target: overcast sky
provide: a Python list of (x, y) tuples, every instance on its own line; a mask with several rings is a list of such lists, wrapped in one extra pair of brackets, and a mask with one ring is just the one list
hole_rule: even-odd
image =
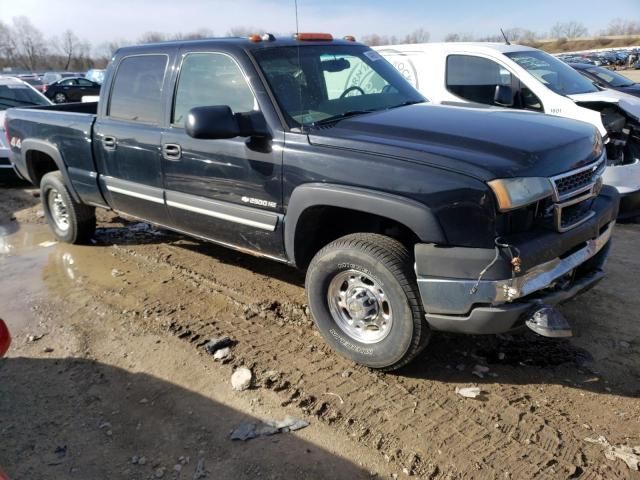
[[(606, 27), (609, 21), (615, 17), (640, 20), (640, 0), (618, 0), (609, 3), (599, 0), (438, 0), (298, 0), (300, 31), (326, 31), (338, 35), (352, 34), (359, 36), (370, 33), (403, 35), (421, 26), (430, 32), (432, 41), (442, 40), (447, 33), (455, 32), (481, 35), (499, 33), (498, 28), (522, 27), (546, 33), (555, 22), (577, 20), (594, 32)], [(42, 0), (0, 0), (0, 19), (6, 22), (15, 16), (25, 15), (48, 36), (57, 35), (68, 28), (95, 45), (114, 39), (136, 39), (146, 31), (156, 31), (168, 33), (193, 31), (207, 27), (217, 35), (224, 35), (231, 26), (253, 26), (272, 32), (288, 33), (295, 30), (294, 0), (72, 0), (68, 2), (46, 2)]]

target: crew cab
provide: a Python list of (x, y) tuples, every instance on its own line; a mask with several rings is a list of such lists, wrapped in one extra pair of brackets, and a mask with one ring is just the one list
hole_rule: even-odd
[(589, 122), (597, 128), (604, 138), (607, 154), (607, 167), (604, 174), (604, 182), (615, 187), (621, 195), (621, 218), (635, 218), (640, 216), (640, 99), (625, 93), (600, 87), (557, 58), (535, 48), (520, 45), (479, 42), (451, 42), (377, 47), (379, 52), (400, 70), (404, 76), (432, 102), (447, 105), (463, 105), (474, 108), (492, 106), (538, 112)]
[(270, 35), (151, 44), (118, 49), (108, 68), (98, 102), (9, 110), (7, 130), (14, 163), (22, 175), (40, 187), (45, 215), (56, 238), (69, 243), (88, 242), (96, 227), (95, 208), (108, 208), (183, 233), (307, 270), (305, 285), (311, 314), (324, 339), (338, 352), (368, 367), (392, 370), (407, 364), (425, 348), (433, 330), (481, 334), (501, 333), (525, 325), (546, 336), (569, 335), (570, 327), (552, 306), (596, 284), (602, 277), (619, 203), (617, 190), (601, 185), (605, 159), (601, 135), (593, 126), (572, 120), (514, 111), (486, 112), (424, 104), (426, 99), (375, 51), (350, 39), (334, 40), (329, 34), (300, 34), (288, 39)]

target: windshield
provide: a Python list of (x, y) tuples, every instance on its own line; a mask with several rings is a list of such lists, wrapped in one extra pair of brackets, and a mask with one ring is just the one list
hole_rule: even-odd
[(293, 47), (274, 47), (254, 52), (255, 57), (263, 72), (290, 127), (310, 126), (359, 114), (425, 101), (424, 97), (413, 88), (395, 68), (374, 51), (364, 46), (327, 44)]
[(524, 51), (520, 52), (504, 53), (534, 76), (540, 82), (556, 93), (563, 95), (570, 95), (584, 93), (592, 93), (598, 91), (597, 87), (591, 82), (568, 65), (555, 57), (541, 51)]
[(595, 67), (593, 68), (586, 68), (587, 72), (596, 77), (608, 85), (614, 87), (625, 87), (634, 85), (634, 82), (628, 78), (622, 75), (612, 71), (603, 68)]
[(48, 100), (28, 86), (23, 84), (6, 84), (4, 85), (0, 85), (0, 110), (5, 110), (9, 108), (14, 107), (33, 105), (49, 105)]

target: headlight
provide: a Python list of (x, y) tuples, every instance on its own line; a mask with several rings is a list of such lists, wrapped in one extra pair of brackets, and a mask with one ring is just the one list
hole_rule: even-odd
[(498, 201), (498, 206), (500, 211), (507, 211), (519, 208), (547, 197), (553, 195), (553, 187), (549, 179), (541, 177), (532, 177), (528, 178), (498, 179), (488, 182), (488, 184), (493, 191)]

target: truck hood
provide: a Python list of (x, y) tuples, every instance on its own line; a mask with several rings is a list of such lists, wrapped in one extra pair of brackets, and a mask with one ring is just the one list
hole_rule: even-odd
[(531, 176), (552, 176), (584, 165), (595, 160), (594, 145), (598, 133), (594, 127), (585, 123), (547, 115), (503, 110), (479, 110), (427, 104), (419, 104), (354, 116), (330, 125), (312, 128), (308, 135), (310, 144), (364, 152), (376, 155), (389, 156), (458, 172), (485, 181), (500, 178)]
[(610, 103), (617, 104), (624, 112), (637, 121), (640, 121), (640, 98), (634, 96), (624, 92), (610, 89), (606, 89), (597, 92), (569, 95), (569, 97), (578, 104), (584, 103), (599, 102)]

